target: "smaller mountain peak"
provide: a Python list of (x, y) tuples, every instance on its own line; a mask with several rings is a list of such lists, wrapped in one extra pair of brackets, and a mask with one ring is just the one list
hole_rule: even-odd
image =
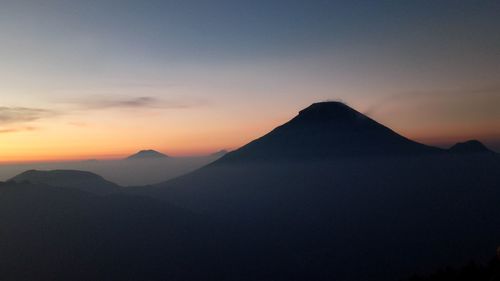
[(456, 153), (493, 153), (493, 151), (486, 147), (484, 144), (477, 140), (469, 140), (464, 142), (460, 142), (452, 146), (449, 150), (450, 151)]
[(155, 150), (149, 149), (145, 150), (141, 150), (138, 152), (126, 158), (127, 159), (144, 159), (163, 158), (168, 158), (168, 156)]

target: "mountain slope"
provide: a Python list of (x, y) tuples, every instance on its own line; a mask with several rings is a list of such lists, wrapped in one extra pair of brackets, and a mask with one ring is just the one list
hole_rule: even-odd
[(488, 257), (500, 242), (500, 219), (495, 214), (499, 212), (500, 184), (500, 158), (487, 155), (458, 155), (416, 143), (399, 135), (342, 104), (336, 103), (313, 104), (289, 122), (261, 138), (188, 175), (157, 185), (137, 190), (142, 194), (166, 201), (200, 213), (247, 227), (252, 234), (260, 238), (248, 247), (266, 243), (287, 248), (287, 254), (295, 259), (295, 273), (269, 270), (275, 279), (288, 274), (299, 280), (395, 280), (412, 273), (451, 263), (462, 263), (472, 258)]
[(29, 182), (35, 184), (43, 184), (80, 190), (96, 194), (107, 194), (119, 191), (120, 186), (107, 180), (96, 174), (90, 172), (74, 170), (53, 170), (47, 171), (33, 170), (29, 170), (10, 179), (9, 181), (18, 182)]
[(376, 155), (393, 156), (413, 154), (435, 153), (441, 150), (414, 142), (402, 136), (342, 103), (338, 102), (321, 102), (313, 104), (300, 112), (296, 117), (267, 134), (235, 151), (229, 153), (217, 162), (236, 161), (256, 161), (330, 159), (337, 157), (363, 157)]

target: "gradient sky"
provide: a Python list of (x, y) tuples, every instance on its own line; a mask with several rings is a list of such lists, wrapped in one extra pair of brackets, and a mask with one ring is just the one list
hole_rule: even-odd
[(259, 136), (294, 116), (300, 109), (316, 101), (341, 100), (408, 137), (427, 143), (445, 146), (475, 137), (500, 152), (500, 1), (304, 1), (285, 0), (222, 1), (210, 0), (140, 1), (0, 0), (0, 161), (23, 161), (118, 157), (145, 148), (152, 148), (177, 156), (209, 153), (223, 148), (234, 149)]

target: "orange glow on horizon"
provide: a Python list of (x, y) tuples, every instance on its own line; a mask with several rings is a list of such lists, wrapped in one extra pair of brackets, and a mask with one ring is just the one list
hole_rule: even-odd
[[(172, 134), (166, 136), (153, 134), (149, 137), (127, 138), (125, 131), (118, 132), (96, 138), (89, 138), (84, 141), (76, 136), (68, 137), (63, 133), (59, 138), (54, 135), (39, 134), (31, 132), (27, 133), (13, 134), (9, 136), (4, 135), (0, 142), (0, 164), (47, 162), (81, 161), (90, 159), (105, 160), (122, 159), (143, 149), (153, 149), (173, 157), (193, 157), (210, 155), (223, 149), (228, 150), (234, 150), (265, 133), (265, 130), (249, 130), (245, 132), (219, 132), (212, 135), (205, 133), (196, 133), (180, 136)], [(161, 143), (169, 143), (166, 145), (158, 144), (158, 140), (166, 139)], [(116, 141), (122, 139), (127, 141)]]
[[(143, 149), (153, 149), (173, 157), (185, 157), (209, 155), (222, 149), (234, 150), (259, 137), (291, 119), (303, 106), (291, 105), (278, 111), (272, 108), (256, 115), (253, 109), (247, 105), (241, 108), (220, 109), (213, 111), (203, 108), (198, 111), (178, 111), (175, 116), (168, 113), (164, 116), (153, 113), (128, 119), (124, 123), (117, 114), (103, 112), (85, 116), (87, 123), (92, 125), (80, 126), (71, 125), (67, 120), (52, 120), (37, 123), (37, 130), (31, 130), (0, 134), (0, 164), (17, 163), (71, 161), (79, 161), (91, 159), (107, 160), (124, 158)], [(430, 145), (445, 146), (471, 139), (478, 139), (484, 142), (499, 143), (500, 131), (495, 131), (495, 119), (483, 122), (464, 123), (436, 122), (442, 120), (439, 115), (422, 121), (420, 112), (412, 112), (396, 107), (396, 111), (381, 112), (372, 118), (408, 138)], [(361, 101), (351, 106), (361, 112), (368, 107), (368, 103)]]
[[(192, 157), (209, 155), (222, 149), (233, 150), (238, 148), (267, 132), (249, 132), (247, 136), (234, 140), (230, 143), (221, 138), (216, 138), (220, 141), (210, 141), (203, 145), (196, 144), (195, 142), (185, 142), (181, 141), (174, 143), (168, 148), (157, 145), (147, 144), (123, 143), (119, 146), (113, 145), (114, 141), (112, 141), (95, 146), (90, 145), (77, 147), (76, 146), (66, 145), (52, 147), (48, 146), (33, 147), (30, 149), (20, 149), (27, 146), (19, 146), (20, 150), (14, 149), (5, 149), (6, 147), (2, 145), (0, 164), (48, 162), (82, 161), (91, 159), (102, 160), (113, 160), (122, 159), (142, 149), (153, 149), (173, 157)], [(444, 133), (441, 135), (433, 131), (429, 131), (428, 134), (402, 134), (411, 139), (425, 144), (439, 146), (448, 146), (454, 143), (472, 139), (478, 139), (485, 142), (492, 141), (500, 138), (497, 136), (493, 136), (485, 132), (480, 133), (476, 132), (467, 133), (462, 131), (458, 132), (453, 131)]]

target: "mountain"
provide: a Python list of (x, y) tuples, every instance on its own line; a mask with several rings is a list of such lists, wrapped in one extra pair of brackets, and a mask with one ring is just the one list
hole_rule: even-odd
[(404, 137), (344, 104), (339, 102), (319, 102), (312, 105), (300, 111), (298, 115), (290, 121), (278, 127), (264, 136), (224, 156), (219, 162), (238, 161), (308, 160), (331, 159), (337, 157), (363, 157), (376, 155), (393, 156), (437, 153), (441, 150), (415, 142)]
[(292, 257), (292, 265), (281, 269), (269, 263), (268, 280), (363, 280), (367, 281), (394, 280), (407, 277), (412, 273), (431, 270), (440, 265), (462, 264), (470, 259), (488, 258), (500, 243), (500, 219), (496, 214), (500, 212), (498, 201), (500, 197), (500, 158), (480, 155), (457, 155), (412, 141), (341, 103), (329, 102), (314, 104), (302, 111), (295, 118), (262, 137), (194, 172), (160, 184), (134, 190), (134, 192), (173, 204), (200, 214), (247, 229), (255, 238), (247, 243), (249, 248), (261, 245), (273, 245), (270, 249), (281, 248), (283, 253), (276, 260)]
[(495, 152), (486, 147), (486, 146), (477, 140), (468, 140), (470, 141), (462, 142), (458, 143), (452, 146), (449, 150), (450, 152), (464, 154), (491, 154), (495, 153)]
[(55, 187), (43, 184), (7, 182), (0, 184), (0, 272), (4, 281), (41, 280), (187, 280), (231, 280), (224, 278), (228, 269), (244, 272), (248, 270), (247, 264), (253, 266), (259, 265), (250, 259), (257, 254), (255, 250), (243, 251), (241, 245), (233, 237), (241, 237), (230, 229), (224, 229), (209, 219), (161, 202), (146, 198), (119, 194), (99, 196), (73, 189)]
[(154, 150), (142, 150), (130, 156), (129, 155), (126, 159), (128, 160), (143, 159), (161, 159), (168, 158), (169, 156)]
[(108, 194), (119, 191), (120, 187), (118, 185), (106, 180), (98, 175), (90, 172), (74, 170), (53, 170), (49, 171), (29, 170), (10, 179), (9, 181), (21, 183), (22, 182), (29, 182), (35, 184), (43, 184), (60, 187), (75, 189), (97, 194)]
[[(375, 121), (340, 103), (319, 103), (311, 106), (287, 123), (261, 138), (191, 173), (159, 184), (141, 187), (117, 188), (117, 192), (102, 196), (83, 191), (70, 184), (77, 176), (52, 177), (37, 183), (27, 180), (0, 183), (0, 268), (2, 280), (264, 280), (293, 281), (297, 280), (390, 281), (402, 280), (415, 273), (430, 272), (439, 267), (461, 265), (470, 260), (483, 261), (491, 256), (500, 244), (500, 203), (500, 157), (482, 154), (456, 154), (417, 143), (399, 135)], [(135, 161), (119, 161), (127, 164)]]

